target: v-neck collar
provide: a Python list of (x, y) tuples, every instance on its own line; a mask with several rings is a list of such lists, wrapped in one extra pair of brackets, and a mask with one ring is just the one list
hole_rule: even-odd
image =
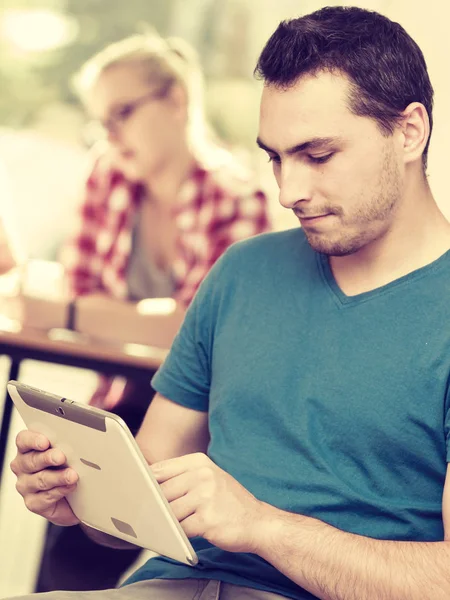
[(326, 285), (333, 296), (337, 304), (343, 307), (354, 306), (390, 292), (394, 289), (408, 284), (427, 275), (443, 266), (450, 257), (450, 249), (434, 261), (407, 274), (393, 281), (372, 290), (351, 296), (346, 295), (338, 285), (331, 269), (328, 255), (317, 253), (316, 258), (319, 270)]

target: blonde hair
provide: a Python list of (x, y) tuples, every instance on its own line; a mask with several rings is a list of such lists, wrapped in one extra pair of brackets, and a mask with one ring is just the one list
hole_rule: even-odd
[(102, 74), (114, 66), (123, 65), (140, 66), (149, 83), (154, 84), (162, 89), (170, 89), (172, 85), (177, 84), (183, 88), (186, 94), (188, 104), (189, 124), (196, 136), (205, 131), (205, 123), (203, 99), (203, 77), (201, 67), (195, 50), (183, 39), (176, 37), (164, 39), (153, 30), (143, 34), (136, 34), (109, 45), (88, 60), (73, 77), (72, 84), (79, 97), (83, 101), (86, 93), (95, 83)]

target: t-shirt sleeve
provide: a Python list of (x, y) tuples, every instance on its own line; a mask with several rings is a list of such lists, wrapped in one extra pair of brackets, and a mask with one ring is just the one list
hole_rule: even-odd
[(446, 443), (446, 457), (447, 463), (450, 463), (450, 385), (449, 385), (446, 396), (445, 409), (445, 418), (444, 427)]
[(201, 411), (208, 411), (211, 376), (211, 363), (216, 317), (216, 290), (222, 275), (222, 264), (226, 256), (223, 256), (214, 266), (202, 283), (186, 314), (184, 321), (173, 343), (170, 351), (165, 361), (152, 380), (152, 387), (158, 392), (169, 399), (186, 407)]

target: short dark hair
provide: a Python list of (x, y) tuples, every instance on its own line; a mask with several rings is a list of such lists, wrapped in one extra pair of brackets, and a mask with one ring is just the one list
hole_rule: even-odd
[(430, 122), (430, 136), (425, 147), (422, 159), (425, 169), (432, 126), (433, 90), (422, 51), (401, 25), (376, 12), (354, 7), (326, 7), (305, 16), (281, 22), (266, 44), (259, 58), (254, 74), (270, 85), (285, 89), (295, 84), (301, 76), (322, 71), (340, 72), (348, 77), (351, 87), (350, 91), (349, 106), (354, 114), (374, 118), (382, 133), (387, 136), (393, 133), (395, 125), (400, 121), (402, 111), (412, 102), (422, 103), (426, 108)]

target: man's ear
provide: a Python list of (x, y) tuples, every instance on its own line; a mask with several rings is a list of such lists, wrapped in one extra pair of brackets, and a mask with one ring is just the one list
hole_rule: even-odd
[(403, 136), (403, 148), (404, 162), (407, 163), (413, 162), (421, 158), (426, 146), (430, 133), (430, 124), (427, 111), (423, 104), (415, 102), (409, 105), (403, 112), (401, 124), (401, 128)]

